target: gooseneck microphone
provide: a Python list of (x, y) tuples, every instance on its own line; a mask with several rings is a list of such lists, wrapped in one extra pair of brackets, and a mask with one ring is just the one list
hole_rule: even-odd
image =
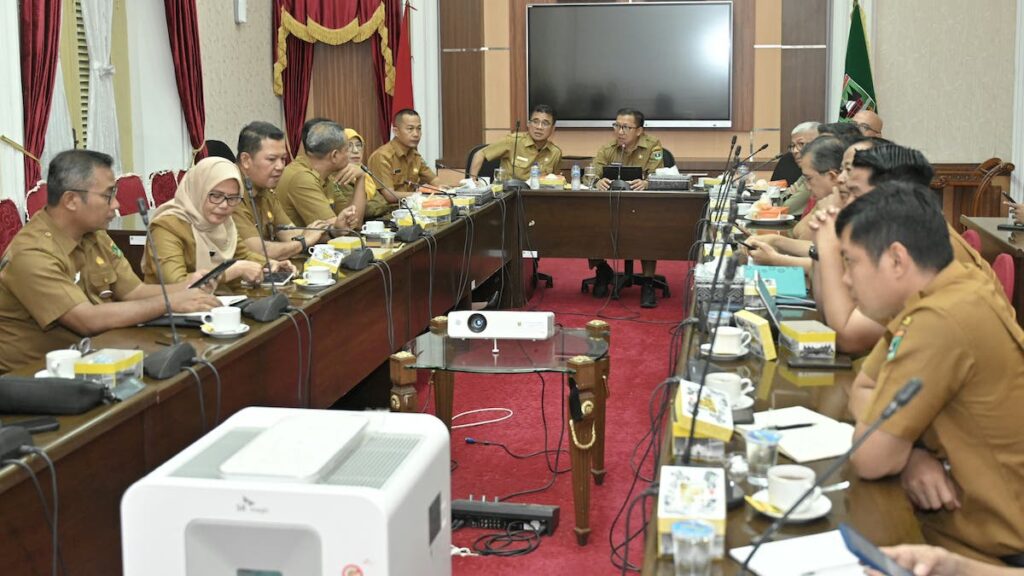
[(786, 154), (784, 153), (779, 153), (769, 159), (762, 162), (751, 168), (750, 172), (753, 173), (767, 165), (780, 159)]
[(172, 344), (155, 352), (145, 354), (143, 365), (145, 374), (152, 378), (162, 380), (170, 377), (181, 371), (186, 366), (191, 364), (197, 353), (191, 344), (180, 342), (176, 327), (176, 323), (163, 275), (155, 242), (151, 234), (148, 207), (145, 199), (139, 197), (137, 204), (141, 218), (146, 229), (146, 236), (151, 254), (151, 259), (156, 272), (170, 325), (172, 337)]
[[(408, 205), (405, 198), (399, 198), (398, 202), (399, 206), (403, 206), (409, 210), (413, 222), (412, 226), (399, 227), (396, 233), (396, 239), (404, 243), (410, 243), (420, 238), (424, 233), (423, 229), (416, 221), (414, 212)], [(387, 191), (396, 197), (398, 196), (364, 164), (360, 165), (361, 170), (376, 182), (379, 188)]]
[[(286, 296), (276, 290), (274, 283), (270, 282), (271, 295), (253, 301), (243, 308), (243, 314), (259, 322), (269, 322), (280, 316), (289, 306), (289, 302)], [(262, 233), (263, 227), (261, 216), (256, 200), (251, 179), (245, 176), (243, 180), (247, 196), (251, 206), (263, 254), (266, 260), (265, 271), (270, 272), (270, 259), (265, 240)]]
[(300, 227), (288, 225), (279, 225), (274, 227), (277, 230), (309, 230), (326, 231), (339, 234), (350, 234), (359, 238), (361, 247), (353, 250), (341, 260), (340, 265), (349, 270), (357, 271), (367, 267), (374, 261), (372, 250), (367, 248), (364, 236), (361, 231), (349, 228), (331, 227)]
[(756, 150), (753, 151), (740, 162), (741, 163), (745, 162), (749, 160), (758, 153), (768, 148), (768, 144), (766, 143), (760, 147)]
[(528, 183), (515, 177), (514, 173), (518, 151), (518, 143), (520, 132), (521, 121), (517, 119), (515, 124), (514, 143), (511, 161), (511, 172), (503, 187), (503, 191), (507, 192), (516, 189), (522, 190), (530, 188)]
[(629, 190), (630, 188), (628, 183), (621, 179), (621, 173), (625, 152), (625, 145), (620, 144), (618, 147), (618, 160), (617, 164), (618, 168), (616, 174), (616, 179), (609, 183), (609, 190)]
[(922, 381), (918, 378), (913, 378), (904, 384), (884, 410), (878, 419), (853, 443), (851, 447), (817, 478), (816, 482), (797, 499), (782, 516), (775, 521), (754, 543), (754, 547), (744, 561), (741, 567), (741, 573), (747, 573), (749, 564), (761, 545), (769, 539), (816, 489), (818, 489), (851, 458), (852, 454), (886, 421), (894, 414), (912, 400), (922, 387)]

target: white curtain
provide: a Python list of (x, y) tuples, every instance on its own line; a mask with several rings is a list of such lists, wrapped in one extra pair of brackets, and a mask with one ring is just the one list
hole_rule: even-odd
[[(0, 2), (0, 76), (3, 80), (0, 84), (0, 134), (19, 144), (23, 144), (24, 137), (23, 126), (24, 121), (23, 114), (19, 38), (19, 2)], [(21, 153), (6, 143), (0, 142), (0, 198), (11, 198), (23, 215), (25, 204), (24, 157)]]
[(81, 0), (82, 11), (90, 64), (87, 134), (87, 149), (104, 152), (114, 157), (114, 174), (122, 173), (119, 150), (119, 143), (113, 80), (115, 70), (110, 60), (113, 7), (113, 0)]
[(42, 179), (46, 178), (50, 161), (60, 152), (74, 148), (74, 136), (71, 119), (67, 104), (67, 99), (63, 80), (61, 60), (58, 58), (50, 113), (43, 153), (40, 158), (42, 169)]

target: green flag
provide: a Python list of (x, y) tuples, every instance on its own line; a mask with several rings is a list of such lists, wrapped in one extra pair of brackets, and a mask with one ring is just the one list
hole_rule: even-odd
[(860, 110), (865, 109), (877, 111), (877, 104), (873, 82), (862, 11), (858, 0), (854, 0), (852, 12), (845, 64), (845, 72), (840, 101), (839, 121), (848, 121)]

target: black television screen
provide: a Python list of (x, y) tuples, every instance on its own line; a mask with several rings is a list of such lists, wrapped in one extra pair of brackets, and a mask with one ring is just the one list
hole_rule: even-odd
[(559, 126), (604, 127), (614, 120), (616, 110), (625, 107), (638, 109), (645, 114), (647, 127), (731, 127), (732, 38), (732, 2), (699, 1), (666, 3), (554, 4), (530, 5), (527, 10), (527, 76), (529, 105), (547, 104), (556, 108)]

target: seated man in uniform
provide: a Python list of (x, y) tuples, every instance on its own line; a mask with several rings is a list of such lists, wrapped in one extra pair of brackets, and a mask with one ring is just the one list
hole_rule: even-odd
[[(264, 240), (269, 258), (275, 260), (292, 258), (323, 239), (325, 233), (314, 230), (299, 231), (281, 229), (293, 225), (282, 207), (273, 188), (278, 184), (285, 166), (287, 155), (284, 132), (268, 122), (255, 121), (241, 129), (238, 142), (238, 163), (245, 189), (243, 193), (244, 198), (232, 215), (240, 238), (248, 249), (259, 254), (264, 254), (260, 236)], [(253, 212), (250, 191), (255, 197), (255, 202), (259, 211), (259, 228)], [(316, 222), (310, 227), (324, 227), (323, 222)]]
[(869, 480), (900, 474), (921, 459), (944, 481), (939, 492), (922, 494), (909, 489), (909, 497), (920, 507), (930, 499), (950, 498), (945, 508), (919, 516), (926, 541), (990, 563), (1024, 553), (1024, 519), (1018, 506), (1024, 499), (1024, 445), (1021, 441), (1019, 419), (1024, 407), (1024, 333), (1005, 297), (978, 268), (954, 261), (948, 228), (932, 191), (918, 184), (888, 181), (841, 210), (835, 223), (846, 268), (844, 280), (861, 312), (885, 326), (886, 357), (874, 381), (857, 376), (849, 393), (849, 410), (856, 420), (855, 438), (862, 436), (909, 379), (920, 378), (923, 385), (917, 396), (866, 439), (850, 461), (858, 475)]
[[(631, 190), (643, 190), (647, 188), (646, 176), (664, 165), (663, 156), (663, 149), (659, 140), (646, 134), (644, 128), (644, 114), (637, 110), (629, 108), (618, 109), (615, 121), (612, 126), (615, 134), (615, 139), (599, 149), (593, 160), (594, 171), (600, 178), (595, 185), (598, 190), (608, 190), (612, 180), (603, 177), (604, 168), (611, 165), (638, 166), (642, 168), (644, 178), (634, 179), (627, 183)], [(654, 286), (652, 282), (656, 267), (656, 260), (642, 260), (643, 278), (641, 297), (641, 306), (647, 308), (656, 307), (657, 301)], [(607, 296), (608, 285), (615, 277), (607, 261), (591, 259), (589, 263), (591, 268), (596, 268), (596, 279), (593, 295), (599, 298)]]
[[(477, 178), (485, 160), (492, 161), (500, 159), (500, 165), (507, 177), (524, 181), (530, 178), (532, 165), (538, 164), (541, 174), (557, 173), (563, 151), (550, 140), (555, 128), (556, 117), (554, 110), (549, 106), (541, 104), (535, 106), (531, 112), (527, 134), (513, 133), (475, 153), (468, 171), (473, 179)], [(483, 174), (492, 178), (493, 174)]]
[(318, 221), (338, 229), (355, 229), (361, 226), (366, 204), (366, 198), (362, 180), (356, 181), (354, 193), (349, 204), (341, 205), (336, 198), (336, 183), (333, 176), (349, 164), (348, 146), (343, 127), (332, 121), (319, 120), (302, 131), (305, 154), (300, 154), (284, 170), (276, 190), (281, 204), (290, 220), (298, 227), (307, 227)]
[[(791, 184), (785, 193), (787, 198), (783, 201), (783, 206), (787, 208), (789, 214), (797, 215), (803, 213), (812, 194), (807, 184), (806, 179), (801, 172), (797, 180)], [(818, 137), (817, 129), (820, 123), (813, 121), (800, 123), (792, 129), (791, 136), (791, 142), (789, 146), (789, 152), (799, 167), (802, 151), (806, 145)]]
[[(48, 351), (67, 347), (83, 338), (117, 328), (132, 326), (165, 315), (166, 306), (159, 286), (143, 284), (105, 230), (118, 208), (112, 158), (104, 153), (86, 150), (70, 150), (58, 154), (50, 163), (47, 180), (48, 189), (47, 206), (36, 214), (14, 238), (0, 263), (0, 340), (0, 374), (43, 359)], [(203, 290), (186, 288), (203, 275), (204, 270), (197, 272), (184, 282), (167, 286), (172, 310), (184, 313), (202, 311), (221, 305), (218, 300)]]
[(409, 109), (403, 109), (396, 114), (393, 122), (394, 138), (373, 152), (368, 159), (368, 168), (384, 185), (377, 189), (393, 204), (415, 192), (421, 184), (436, 186), (440, 184), (439, 178), (426, 164), (417, 149), (422, 134), (422, 123), (417, 111)]

